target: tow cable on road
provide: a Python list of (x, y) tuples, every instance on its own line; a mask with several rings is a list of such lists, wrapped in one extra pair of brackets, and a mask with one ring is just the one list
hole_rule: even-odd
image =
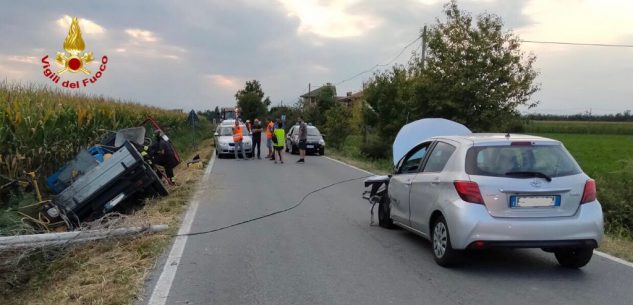
[(354, 181), (371, 177), (371, 175), (367, 175), (369, 176), (365, 176), (354, 178), (344, 180), (321, 187), (310, 192), (304, 195), (300, 201), (293, 205), (287, 208), (273, 212), (257, 217), (246, 220), (229, 225), (205, 231), (193, 232), (181, 234), (176, 234), (173, 236), (191, 236), (208, 234), (220, 231), (262, 219), (289, 211), (298, 207), (311, 195), (318, 192), (334, 186), (348, 182)]

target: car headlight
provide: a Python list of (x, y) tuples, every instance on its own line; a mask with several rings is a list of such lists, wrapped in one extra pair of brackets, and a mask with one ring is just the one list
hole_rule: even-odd
[(319, 142), (320, 145), (325, 146), (325, 141), (322, 139), (320, 139)]

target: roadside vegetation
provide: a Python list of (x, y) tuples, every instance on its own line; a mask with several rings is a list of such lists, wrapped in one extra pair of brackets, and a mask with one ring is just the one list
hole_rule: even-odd
[[(95, 228), (108, 228), (157, 224), (169, 224), (169, 230), (158, 234), (104, 240), (57, 248), (30, 249), (25, 251), (0, 253), (0, 304), (129, 304), (139, 297), (145, 277), (178, 229), (180, 218), (203, 170), (186, 167), (186, 161), (198, 154), (206, 162), (211, 155), (211, 123), (200, 115), (195, 134), (187, 121), (187, 115), (180, 110), (168, 110), (96, 96), (71, 94), (47, 87), (0, 82), (0, 186), (19, 178), (29, 171), (37, 171), (37, 181), (45, 199), (50, 198), (44, 179), (80, 151), (94, 144), (110, 131), (136, 126), (150, 116), (155, 118), (177, 148), (183, 161), (176, 169), (177, 186), (173, 188), (169, 196), (149, 199), (123, 214), (112, 214), (97, 224), (89, 224)], [(17, 185), (0, 191), (0, 235), (33, 233), (33, 229), (21, 221), (22, 216), (16, 213), (19, 208), (37, 202), (32, 188)]]
[[(41, 304), (94, 304), (115, 305), (134, 304), (142, 295), (146, 277), (171, 241), (172, 235), (177, 233), (181, 218), (204, 170), (186, 166), (182, 164), (176, 168), (176, 176), (180, 183), (169, 196), (145, 200), (144, 208), (131, 214), (116, 218), (113, 225), (120, 226), (142, 226), (152, 224), (169, 224), (169, 230), (155, 234), (147, 234), (125, 238), (117, 238), (70, 246), (64, 248), (34, 249), (26, 256), (18, 260), (5, 254), (0, 256), (0, 304), (12, 305)], [(206, 139), (199, 143), (199, 150), (187, 149), (183, 156), (189, 159), (198, 153), (205, 162), (212, 156), (212, 140)]]
[[(66, 93), (60, 90), (42, 86), (4, 82), (0, 82), (0, 172), (0, 186), (5, 185), (17, 179), (24, 178), (25, 172), (36, 171), (39, 186), (46, 196), (45, 178), (77, 154), (80, 150), (92, 146), (110, 132), (124, 128), (135, 127), (149, 116), (154, 117), (169, 136), (179, 151), (185, 154), (192, 150), (192, 129), (186, 121), (187, 115), (179, 110), (169, 110), (101, 97)], [(0, 235), (10, 235), (30, 232), (32, 228), (20, 222), (22, 217), (15, 212), (20, 208), (37, 202), (34, 192), (24, 192), (17, 186), (3, 188), (0, 192)], [(210, 123), (202, 118), (198, 125), (198, 140), (204, 135), (209, 136)]]

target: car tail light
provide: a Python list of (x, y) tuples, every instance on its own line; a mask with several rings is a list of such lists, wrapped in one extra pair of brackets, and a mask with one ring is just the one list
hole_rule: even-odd
[(457, 192), (462, 199), (467, 202), (479, 204), (484, 204), (484, 201), (477, 183), (470, 181), (454, 181), (454, 185)]
[(596, 194), (597, 196), (595, 180), (591, 179), (588, 179), (585, 184), (582, 198), (580, 203), (582, 204), (590, 202), (596, 200)]

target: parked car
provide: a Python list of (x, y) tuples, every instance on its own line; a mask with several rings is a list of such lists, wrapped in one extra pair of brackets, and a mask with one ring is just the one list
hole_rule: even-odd
[(553, 252), (560, 265), (578, 269), (588, 263), (603, 237), (603, 216), (601, 206), (596, 197), (596, 186), (594, 181), (584, 173), (573, 158), (559, 141), (541, 137), (509, 134), (466, 134), (462, 135), (432, 137), (411, 146), (397, 163), (393, 175), (376, 177), (366, 181), (366, 186), (372, 185), (376, 189), (371, 196), (378, 205), (379, 223), (382, 227), (399, 226), (431, 240), (435, 261), (445, 267), (455, 262), (460, 250), (503, 247), (510, 248), (540, 248), (547, 252)]
[[(322, 135), (316, 126), (308, 125), (307, 128), (307, 134), (306, 153), (313, 153), (317, 154), (324, 155), (325, 151), (325, 142)], [(299, 154), (298, 142), (299, 144), (299, 123), (290, 128), (286, 137), (286, 152), (290, 152), (293, 154)]]
[[(214, 142), (216, 155), (220, 158), (227, 156), (234, 156), (234, 152), (235, 144), (233, 140), (233, 131), (232, 129), (235, 123), (232, 119), (233, 124), (224, 124), (224, 121), (217, 127), (214, 136)], [(243, 143), (245, 152), (248, 157), (252, 157), (252, 140), (251, 136), (248, 132), (245, 125), (241, 124), (242, 129), (243, 133)]]

